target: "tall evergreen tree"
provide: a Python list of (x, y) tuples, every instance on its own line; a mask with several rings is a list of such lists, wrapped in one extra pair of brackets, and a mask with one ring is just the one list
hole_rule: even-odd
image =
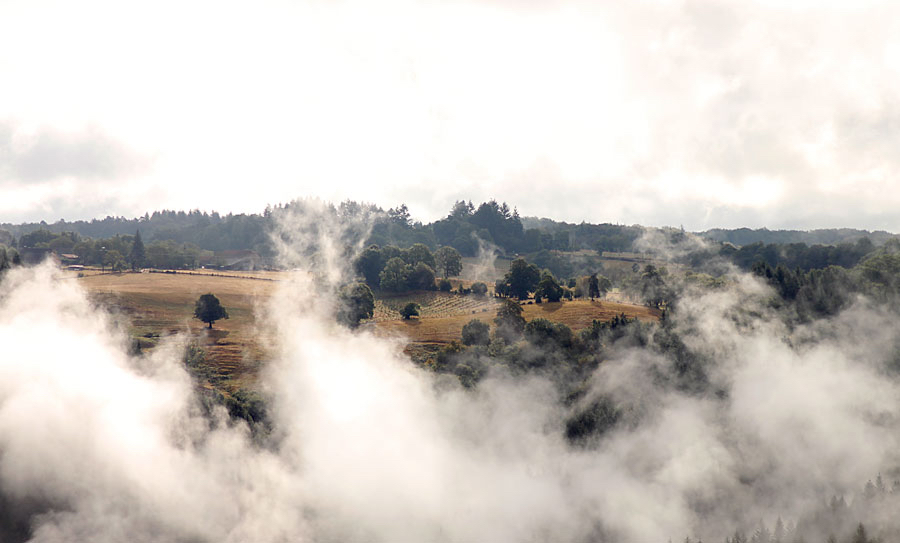
[(599, 280), (596, 273), (595, 273), (590, 276), (589, 281), (589, 296), (591, 301), (600, 296)]
[(135, 236), (132, 248), (129, 254), (129, 259), (133, 271), (143, 266), (143, 264), (146, 258), (146, 251), (139, 230), (137, 230)]

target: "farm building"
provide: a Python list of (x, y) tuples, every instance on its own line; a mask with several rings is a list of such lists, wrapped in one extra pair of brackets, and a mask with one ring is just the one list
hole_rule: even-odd
[(79, 263), (79, 255), (63, 253), (58, 255), (61, 264), (69, 266), (74, 265)]

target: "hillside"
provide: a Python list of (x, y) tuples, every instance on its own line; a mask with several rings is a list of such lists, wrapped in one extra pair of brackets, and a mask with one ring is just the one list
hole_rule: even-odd
[[(120, 315), (135, 341), (145, 350), (154, 348), (166, 335), (188, 334), (206, 351), (207, 386), (233, 391), (252, 384), (269, 354), (266, 349), (267, 339), (257, 321), (258, 310), (275, 291), (283, 274), (272, 272), (222, 274), (208, 272), (88, 274), (76, 279), (96, 300)], [(377, 298), (375, 318), (362, 326), (381, 335), (398, 336), (412, 346), (419, 344), (444, 344), (460, 339), (462, 327), (474, 317), (490, 323), (496, 315), (497, 304), (494, 298), (436, 292), (418, 292)], [(539, 317), (565, 324), (576, 331), (589, 326), (594, 319), (608, 320), (621, 313), (646, 321), (658, 320), (659, 312), (642, 306), (602, 301), (571, 301), (545, 304), (522, 303), (527, 321)], [(217, 321), (211, 331), (201, 322), (192, 318), (194, 303), (204, 293), (215, 293), (229, 313), (229, 319)], [(411, 300), (422, 306), (420, 319), (402, 320), (397, 309)]]

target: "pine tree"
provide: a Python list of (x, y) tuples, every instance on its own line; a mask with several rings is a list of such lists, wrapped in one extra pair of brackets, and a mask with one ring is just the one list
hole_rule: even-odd
[(599, 281), (596, 272), (590, 276), (589, 281), (589, 296), (592, 302), (595, 297), (599, 297), (600, 295)]
[(145, 246), (144, 245), (139, 230), (137, 230), (131, 250), (129, 254), (129, 259), (133, 271), (143, 266), (146, 256)]

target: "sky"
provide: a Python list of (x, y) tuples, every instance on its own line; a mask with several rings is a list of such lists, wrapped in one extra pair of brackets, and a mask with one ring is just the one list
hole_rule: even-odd
[(371, 202), (386, 208), (406, 203), (414, 218), (427, 222), (446, 215), (456, 199), (506, 201), (523, 215), (567, 220), (684, 227), (693, 230), (721, 227), (817, 228), (851, 227), (900, 231), (900, 4), (889, 2), (727, 2), (709, 1), (603, 2), (539, 0), (381, 1), (160, 1), (149, 3), (106, 1), (0, 0), (0, 222), (75, 220), (111, 215), (138, 216), (160, 208), (259, 213), (268, 205), (308, 197)]

